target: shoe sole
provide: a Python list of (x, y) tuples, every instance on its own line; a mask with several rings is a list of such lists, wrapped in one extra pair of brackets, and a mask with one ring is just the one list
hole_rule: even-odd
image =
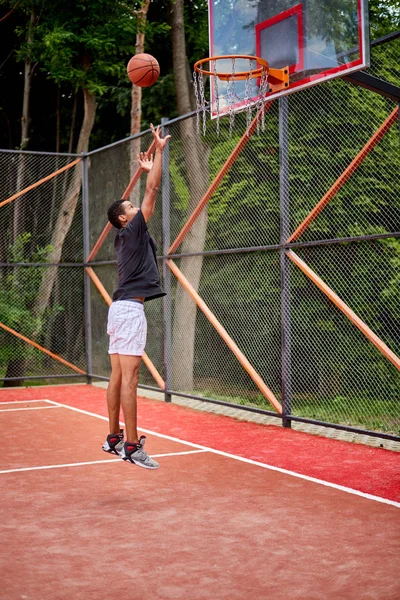
[(131, 459), (127, 457), (122, 457), (121, 455), (121, 459), (125, 462), (129, 462), (136, 465), (149, 470), (155, 470), (159, 468), (159, 465), (156, 467), (146, 465), (140, 462), (136, 462), (136, 461)]

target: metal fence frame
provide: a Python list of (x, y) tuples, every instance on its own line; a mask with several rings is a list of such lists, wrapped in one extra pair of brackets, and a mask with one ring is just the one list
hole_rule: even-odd
[[(176, 253), (178, 247), (255, 130), (259, 116), (255, 117), (248, 132), (244, 134), (175, 240), (171, 243), (170, 219), (169, 164), (168, 145), (164, 155), (162, 178), (163, 254), (157, 258), (162, 260), (164, 285), (167, 295), (163, 301), (164, 355), (164, 380), (146, 353), (142, 359), (158, 386), (139, 385), (140, 388), (162, 391), (166, 402), (170, 402), (172, 395), (196, 399), (219, 405), (235, 407), (246, 411), (264, 414), (280, 418), (284, 427), (290, 427), (292, 422), (302, 422), (399, 441), (400, 437), (384, 433), (297, 416), (291, 414), (291, 367), (290, 344), (291, 337), (290, 286), (290, 263), (295, 264), (396, 367), (400, 370), (400, 360), (338, 296), (300, 258), (294, 251), (298, 248), (400, 237), (400, 232), (301, 242), (297, 241), (313, 220), (327, 205), (372, 149), (393, 125), (399, 126), (399, 105), (388, 117), (328, 191), (294, 232), (290, 234), (288, 182), (288, 97), (281, 97), (279, 101), (280, 222), (280, 243), (271, 245), (233, 248), (188, 254)], [(186, 256), (232, 254), (274, 250), (280, 253), (281, 316), (282, 405), (276, 398), (204, 302), (183, 275), (172, 259)], [(276, 411), (233, 404), (211, 398), (189, 394), (172, 389), (171, 366), (172, 324), (170, 292), (172, 274), (176, 277), (216, 329), (265, 397), (270, 401)], [(33, 376), (24, 379), (68, 378), (85, 377), (88, 384), (95, 379), (104, 380), (108, 378), (93, 373), (92, 358), (92, 324), (90, 294), (91, 283), (95, 286), (107, 304), (112, 300), (92, 268), (97, 265), (116, 264), (116, 261), (96, 261), (96, 255), (111, 229), (108, 222), (95, 245), (90, 249), (89, 217), (88, 159), (94, 154), (145, 135), (149, 130), (81, 155), (19, 151), (23, 153), (74, 157), (74, 161), (0, 203), (0, 208), (28, 191), (78, 163), (82, 163), (82, 190), (84, 263), (64, 263), (84, 270), (84, 300), (86, 369), (82, 370), (24, 336), (0, 323), (2, 328), (65, 364), (77, 373), (67, 375)], [(193, 117), (194, 112), (172, 120), (163, 119), (161, 124), (165, 135), (172, 124)], [(141, 173), (140, 167), (134, 174), (122, 197), (128, 198)], [(12, 266), (23, 266), (25, 263), (12, 263)], [(268, 111), (271, 101), (263, 107)], [(1, 266), (10, 266), (7, 262)]]

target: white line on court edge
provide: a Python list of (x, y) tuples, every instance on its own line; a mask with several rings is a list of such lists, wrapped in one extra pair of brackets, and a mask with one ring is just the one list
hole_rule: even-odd
[(108, 459), (97, 461), (86, 462), (52, 465), (48, 465), (31, 467), (11, 469), (7, 470), (1, 470), (0, 474), (14, 473), (19, 472), (32, 471), (41, 470), (45, 470), (57, 468), (71, 467), (98, 464), (107, 463), (111, 463), (116, 462), (122, 459), (117, 458), (115, 459)]
[(37, 410), (46, 409), (50, 409), (63, 408), (60, 406), (42, 406), (38, 407), (32, 407), (16, 408), (4, 409), (0, 409), (0, 412), (5, 412), (5, 413), (18, 411)]
[(4, 405), (13, 404), (26, 404), (40, 402), (50, 402), (46, 399), (35, 399), (33, 400), (24, 400), (12, 401), (0, 402), (0, 406)]
[[(139, 427), (139, 430), (152, 435), (204, 450), (242, 462), (270, 470), (278, 472), (328, 487), (367, 499), (386, 504), (400, 508), (400, 503), (384, 498), (365, 493), (357, 490), (295, 472), (256, 461), (228, 453), (183, 440), (170, 436), (145, 429)], [(46, 399), (42, 400), (55, 405), (66, 407), (65, 408), (103, 420), (108, 421), (108, 418), (88, 411)]]
[[(74, 463), (49, 465), (21, 468), (5, 470), (0, 470), (0, 474), (4, 474), (30, 471), (45, 470), (59, 468), (72, 467), (85, 466), (97, 464), (103, 464), (110, 463), (121, 462), (121, 458), (117, 458), (113, 459), (109, 459), (94, 461)], [(153, 459), (154, 458), (176, 456), (191, 454), (202, 453), (207, 452), (207, 450), (193, 450), (191, 451), (186, 451), (171, 453), (156, 454), (152, 454)]]

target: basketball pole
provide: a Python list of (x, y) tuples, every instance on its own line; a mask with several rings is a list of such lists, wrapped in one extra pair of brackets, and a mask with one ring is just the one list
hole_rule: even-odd
[[(163, 298), (163, 316), (164, 338), (163, 350), (164, 364), (164, 375), (165, 383), (164, 398), (165, 402), (172, 402), (172, 396), (170, 391), (172, 388), (172, 368), (171, 364), (172, 352), (172, 322), (171, 289), (171, 272), (167, 265), (165, 260), (163, 260), (163, 284), (166, 294)], [(170, 177), (169, 173), (170, 161), (170, 146), (168, 143), (163, 151), (162, 174), (162, 234), (163, 254), (166, 255), (170, 246), (170, 239), (171, 235), (170, 228)], [(168, 119), (162, 117), (162, 134), (163, 138), (169, 134)]]
[(291, 428), (291, 420), (287, 417), (291, 416), (291, 401), (292, 397), (291, 384), (291, 322), (290, 299), (290, 260), (286, 255), (284, 245), (290, 233), (289, 178), (289, 100), (287, 96), (279, 98), (279, 151), (280, 173), (280, 240), (281, 244), (280, 253), (281, 308), (281, 352), (282, 368), (281, 372), (282, 394), (282, 427)]

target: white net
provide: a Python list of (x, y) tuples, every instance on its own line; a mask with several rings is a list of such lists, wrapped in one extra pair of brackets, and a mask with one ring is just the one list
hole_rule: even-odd
[[(207, 112), (215, 122), (216, 134), (220, 132), (220, 118), (227, 114), (229, 121), (229, 132), (232, 137), (236, 114), (244, 111), (246, 115), (247, 132), (249, 132), (255, 113), (258, 115), (257, 124), (257, 132), (264, 131), (264, 107), (269, 89), (268, 84), (268, 68), (259, 69), (255, 57), (238, 58), (232, 57), (222, 57), (208, 60), (208, 69), (195, 70), (193, 76), (194, 91), (196, 100), (197, 132), (206, 136), (206, 128)], [(211, 81), (210, 90), (210, 99), (206, 98), (206, 81), (209, 77)], [(261, 73), (254, 74), (257, 68)]]

